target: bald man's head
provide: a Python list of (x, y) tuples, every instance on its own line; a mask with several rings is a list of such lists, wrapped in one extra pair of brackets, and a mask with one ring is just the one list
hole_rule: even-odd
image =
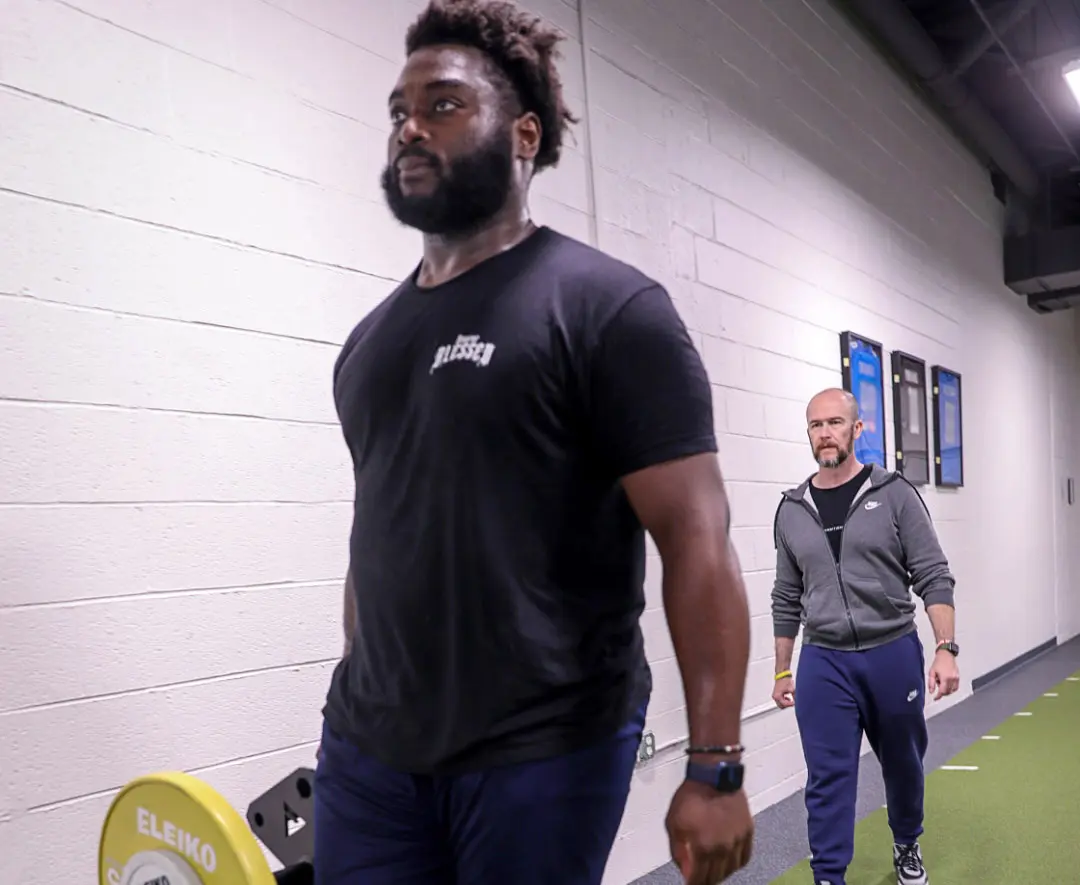
[(852, 423), (859, 419), (859, 408), (857, 400), (852, 393), (841, 388), (826, 388), (813, 396), (808, 405), (806, 415), (808, 423), (811, 419), (811, 414), (824, 414), (839, 411), (845, 412)]
[(830, 468), (838, 467), (854, 454), (854, 442), (861, 433), (862, 427), (859, 417), (858, 402), (850, 392), (840, 388), (830, 388), (820, 392), (810, 399), (806, 410), (807, 430), (814, 457), (820, 466)]

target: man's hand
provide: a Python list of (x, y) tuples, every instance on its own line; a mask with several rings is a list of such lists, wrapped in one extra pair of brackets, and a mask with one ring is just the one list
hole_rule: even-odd
[(795, 688), (794, 684), (794, 680), (792, 676), (786, 676), (774, 682), (772, 697), (778, 708), (783, 709), (793, 707), (795, 702), (794, 697)]
[(741, 790), (730, 794), (722, 794), (705, 785), (686, 780), (675, 793), (666, 820), (672, 858), (688, 885), (716, 885), (723, 882), (749, 862), (752, 852), (754, 825), (745, 792)]
[(957, 691), (960, 683), (960, 678), (958, 666), (955, 656), (945, 650), (940, 650), (936, 653), (929, 670), (928, 679), (928, 692), (934, 693), (934, 700), (936, 701)]

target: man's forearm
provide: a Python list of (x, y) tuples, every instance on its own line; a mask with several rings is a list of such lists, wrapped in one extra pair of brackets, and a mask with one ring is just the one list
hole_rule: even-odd
[(777, 674), (790, 670), (792, 661), (795, 643), (795, 639), (787, 637), (774, 637), (775, 661), (775, 673)]
[(683, 541), (679, 551), (664, 560), (663, 592), (664, 606), (685, 691), (691, 746), (731, 746), (740, 742), (742, 704), (749, 653), (749, 608), (736, 554), (725, 536)]
[(953, 606), (944, 604), (933, 604), (926, 607), (926, 611), (931, 623), (935, 638), (935, 644), (943, 641), (955, 639), (955, 610)]
[(352, 647), (356, 623), (356, 603), (351, 571), (349, 570), (346, 576), (344, 590), (343, 615), (344, 647), (343, 656), (348, 656)]

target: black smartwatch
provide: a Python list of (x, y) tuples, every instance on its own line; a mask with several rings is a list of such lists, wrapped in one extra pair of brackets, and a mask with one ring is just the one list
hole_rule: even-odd
[(955, 657), (959, 655), (959, 648), (958, 644), (950, 640), (948, 641), (944, 641), (938, 644), (936, 648), (938, 651), (943, 650), (948, 652)]
[(702, 763), (691, 761), (687, 762), (686, 779), (711, 787), (721, 793), (733, 793), (742, 788), (744, 775), (744, 767), (742, 763), (732, 762)]

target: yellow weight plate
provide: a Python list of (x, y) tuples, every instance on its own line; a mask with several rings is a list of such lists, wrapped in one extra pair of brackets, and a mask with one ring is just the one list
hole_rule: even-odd
[(99, 885), (275, 885), (275, 878), (255, 838), (244, 819), (212, 787), (197, 778), (180, 772), (166, 772), (139, 777), (126, 785), (114, 799), (105, 820), (99, 845)]

